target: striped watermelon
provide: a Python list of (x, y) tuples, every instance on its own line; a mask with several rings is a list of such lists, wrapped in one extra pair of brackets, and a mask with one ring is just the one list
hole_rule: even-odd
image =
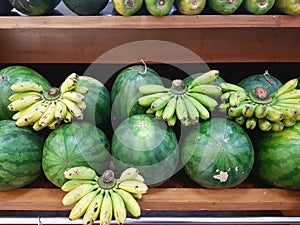
[(42, 152), (44, 140), (36, 133), (29, 129), (25, 128), (21, 128), (16, 126), (14, 121), (10, 120), (2, 120), (0, 123), (0, 190), (10, 190), (19, 188), (24, 186), (34, 181), (40, 176), (41, 172)]
[(16, 9), (20, 12), (26, 15), (35, 16), (41, 15), (50, 14), (53, 12), (55, 7), (59, 4), (61, 0), (17, 0), (19, 1), (13, 0), (9, 0), (10, 2), (13, 6)]
[(141, 114), (137, 115), (133, 115), (122, 122), (115, 131), (112, 140), (112, 145), (111, 149), (114, 165), (117, 172), (120, 172), (131, 166), (137, 167), (148, 185), (157, 186), (172, 176), (176, 171), (178, 163), (179, 157), (178, 142), (174, 132), (171, 128), (169, 128), (163, 120), (157, 120), (154, 116), (145, 114)]
[(254, 160), (254, 149), (251, 140), (245, 131), (237, 124), (229, 120), (222, 118), (213, 118), (204, 122), (190, 130), (183, 141), (182, 156), (182, 161), (186, 174), (194, 181), (204, 187), (213, 189), (228, 188), (236, 186), (242, 183), (248, 176), (253, 168)]
[(50, 133), (45, 142), (43, 150), (42, 168), (48, 180), (56, 186), (61, 187), (66, 180), (65, 179), (63, 173), (67, 168), (78, 166), (87, 166), (92, 168), (100, 174), (108, 168), (110, 157), (109, 151), (110, 147), (110, 144), (104, 132), (90, 123), (86, 122), (74, 122), (70, 124), (65, 124)]

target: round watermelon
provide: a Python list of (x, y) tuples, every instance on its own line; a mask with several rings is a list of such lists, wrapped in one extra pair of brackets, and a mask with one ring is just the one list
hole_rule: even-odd
[(17, 0), (19, 1), (13, 0), (9, 0), (13, 7), (20, 12), (26, 15), (35, 16), (41, 15), (50, 14), (53, 12), (55, 7), (59, 4), (61, 0)]
[(0, 123), (0, 190), (10, 190), (19, 188), (23, 187), (37, 179), (41, 175), (42, 152), (43, 147), (44, 139), (30, 129), (17, 127), (14, 121), (10, 120), (2, 120)]
[(182, 154), (182, 162), (186, 173), (193, 181), (206, 188), (217, 189), (234, 187), (242, 183), (249, 175), (252, 170), (254, 162), (254, 149), (251, 140), (245, 131), (237, 124), (227, 119), (221, 118), (213, 118), (196, 126), (189, 130), (183, 141)]
[(63, 174), (66, 169), (76, 166), (87, 166), (92, 168), (100, 174), (108, 168), (110, 160), (110, 144), (104, 132), (90, 123), (86, 122), (74, 122), (70, 124), (65, 124), (50, 133), (45, 142), (43, 150), (42, 167), (46, 177), (50, 182), (59, 187), (66, 181)]
[(298, 122), (292, 127), (285, 128), (283, 131), (277, 132), (275, 131), (264, 133), (255, 141), (256, 145), (257, 155), (256, 169), (259, 177), (274, 187), (296, 189), (300, 189), (300, 122)]
[(105, 8), (108, 3), (108, 0), (67, 0), (63, 0), (63, 1), (68, 8), (73, 12), (79, 15), (93, 15), (97, 14)]
[(128, 118), (121, 123), (114, 132), (112, 140), (111, 149), (114, 164), (116, 172), (120, 172), (129, 167), (137, 167), (148, 185), (155, 186), (159, 185), (176, 173), (179, 157), (178, 142), (174, 132), (171, 128), (169, 128), (163, 120), (157, 120), (154, 116), (145, 114), (137, 114), (139, 115), (134, 115)]
[(117, 125), (121, 121), (133, 115), (137, 114), (141, 114), (145, 113), (148, 108), (142, 106), (138, 104), (138, 100), (142, 95), (139, 93), (138, 88), (143, 85), (148, 84), (162, 84), (162, 81), (157, 72), (150, 68), (142, 65), (133, 65), (121, 71), (116, 78), (113, 84), (111, 92), (112, 106), (112, 116), (113, 122), (117, 120)]
[(14, 113), (14, 112), (8, 110), (7, 107), (9, 103), (10, 103), (8, 99), (12, 94), (11, 89), (11, 85), (17, 82), (24, 81), (32, 81), (38, 83), (43, 86), (44, 90), (49, 90), (51, 87), (50, 83), (48, 82), (46, 78), (45, 78), (37, 72), (30, 68), (22, 66), (11, 66), (1, 69), (0, 71), (0, 91), (1, 95), (0, 106), (0, 120), (9, 119), (11, 119)]
[(78, 86), (84, 86), (88, 88), (88, 92), (85, 96), (86, 109), (84, 111), (84, 120), (92, 123), (96, 125), (97, 126), (99, 126), (105, 122), (109, 118), (110, 114), (110, 93), (106, 87), (98, 80), (92, 77), (86, 76), (79, 76), (79, 79), (77, 83)]
[(0, 3), (0, 15), (10, 15), (11, 13), (11, 11), (13, 8), (9, 1), (7, 0), (1, 0)]

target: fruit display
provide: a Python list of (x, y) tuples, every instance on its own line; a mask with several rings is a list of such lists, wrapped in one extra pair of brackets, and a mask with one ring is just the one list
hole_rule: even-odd
[(175, 0), (175, 2), (174, 3), (179, 13), (185, 15), (196, 15), (201, 13), (204, 9), (206, 5), (206, 0)]
[(89, 90), (84, 86), (78, 86), (77, 83), (79, 76), (73, 72), (72, 74), (68, 76), (59, 88), (53, 87), (45, 90), (41, 84), (30, 81), (24, 81), (13, 83), (10, 88), (13, 93), (8, 99), (11, 103), (6, 107), (11, 111), (17, 112), (11, 118), (16, 121), (16, 126), (22, 127), (32, 125), (32, 128), (36, 131), (43, 130), (46, 126), (50, 129), (56, 129), (62, 122), (67, 123), (72, 122), (73, 118), (79, 120), (83, 120), (83, 112), (86, 107), (84, 100), (84, 96)]
[(244, 0), (243, 3), (244, 8), (250, 13), (258, 15), (265, 14), (270, 11), (273, 7), (275, 3), (275, 0)]
[(143, 0), (130, 0), (132, 1), (124, 0), (112, 0), (114, 7), (114, 8), (117, 12), (123, 16), (130, 16), (134, 15), (142, 8), (143, 4)]
[(54, 9), (61, 1), (62, 0), (30, 0), (32, 1), (24, 0), (17, 0), (19, 1), (13, 0), (9, 0), (13, 7), (19, 11), (20, 12), (26, 15), (33, 16), (45, 15), (53, 13)]
[(222, 104), (219, 105), (219, 110), (226, 112), (229, 118), (241, 125), (245, 125), (246, 128), (252, 130), (257, 127), (263, 131), (281, 131), (286, 127), (292, 127), (299, 119), (299, 114), (300, 110), (299, 106), (300, 98), (300, 90), (296, 88), (299, 80), (295, 78), (288, 81), (271, 94), (263, 87), (259, 86), (253, 90), (248, 92), (243, 88), (237, 85), (224, 82), (220, 85), (224, 93), (221, 96)]
[(63, 191), (68, 192), (62, 199), (62, 205), (68, 205), (75, 204), (69, 215), (69, 220), (75, 220), (82, 217), (82, 224), (85, 225), (93, 224), (98, 218), (101, 225), (109, 225), (113, 218), (117, 224), (124, 224), (127, 216), (127, 210), (133, 217), (139, 217), (141, 213), (140, 207), (136, 199), (141, 199), (143, 194), (147, 193), (148, 189), (147, 185), (144, 183), (144, 179), (136, 168), (130, 167), (124, 170), (121, 174), (119, 178), (115, 178), (114, 172), (111, 170), (107, 170), (103, 172), (102, 176), (98, 176), (94, 170), (88, 167), (79, 166), (67, 169), (64, 173), (65, 178), (68, 179), (61, 188)]
[(214, 118), (204, 122), (190, 130), (183, 142), (182, 153), (182, 164), (187, 175), (194, 181), (204, 187), (215, 189), (235, 187), (247, 179), (253, 167), (254, 161), (254, 149), (251, 140), (243, 128), (237, 124), (229, 120), (222, 118)]
[(299, 137), (300, 133), (300, 123), (298, 122), (292, 127), (287, 128), (280, 132), (269, 132), (262, 134), (257, 142), (256, 141), (258, 151), (257, 154), (257, 158), (256, 169), (259, 177), (265, 181), (269, 184), (274, 187), (293, 189), (300, 189), (300, 169), (299, 165), (300, 153), (300, 141)]
[(138, 99), (139, 104), (145, 107), (149, 107), (146, 113), (153, 114), (158, 118), (165, 120), (169, 126), (174, 126), (178, 119), (182, 125), (186, 126), (195, 124), (199, 122), (199, 120), (206, 120), (210, 118), (210, 111), (214, 110), (218, 104), (217, 100), (214, 97), (220, 96), (222, 92), (221, 88), (216, 83), (216, 79), (219, 75), (219, 70), (211, 70), (200, 75), (192, 80), (190, 84), (186, 86), (184, 81), (179, 79), (173, 80), (171, 88), (167, 88), (162, 85), (144, 85), (139, 87), (139, 91), (143, 96)]
[(149, 67), (142, 65), (133, 65), (124, 69), (119, 73), (114, 81), (111, 91), (112, 111), (114, 119), (119, 122), (133, 115), (143, 113), (148, 109), (138, 104), (138, 100), (142, 95), (138, 90), (140, 86), (148, 84), (157, 84), (162, 85), (162, 81), (158, 73)]
[(239, 9), (243, 2), (243, 0), (208, 0), (208, 4), (210, 8), (214, 11), (219, 14), (225, 15), (229, 15), (233, 14)]
[(69, 124), (64, 124), (49, 134), (46, 140), (43, 148), (42, 167), (45, 175), (50, 182), (59, 187), (61, 187), (65, 181), (63, 174), (66, 169), (75, 166), (87, 166), (92, 168), (100, 174), (107, 168), (110, 162), (110, 143), (105, 133), (95, 126), (87, 122), (74, 122)]
[(145, 4), (148, 11), (151, 15), (156, 16), (164, 16), (169, 14), (173, 6), (174, 2), (174, 0), (145, 0)]
[(41, 136), (29, 129), (16, 127), (14, 121), (8, 120), (0, 120), (0, 158), (1, 162), (0, 173), (0, 190), (8, 190), (17, 189), (29, 184), (37, 179), (41, 174), (41, 164), (42, 152), (44, 140)]
[(50, 83), (40, 74), (36, 71), (28, 67), (22, 66), (11, 66), (3, 68), (0, 72), (0, 88), (1, 92), (0, 111), (0, 120), (2, 120), (6, 119), (10, 120), (14, 114), (14, 112), (9, 110), (7, 107), (9, 105), (10, 101), (9, 102), (9, 97), (13, 94), (11, 90), (11, 85), (17, 82), (27, 81), (34, 82), (39, 84), (46, 90), (50, 89), (51, 87)]
[(63, 0), (64, 3), (70, 10), (79, 15), (95, 15), (102, 11), (107, 5), (109, 1), (110, 0), (87, 0), (83, 1), (79, 0)]
[(4, 15), (10, 15), (11, 13), (11, 11), (13, 8), (9, 1), (10, 0), (2, 0), (0, 3), (0, 16), (2, 15), (6, 16)]
[(176, 171), (179, 160), (179, 148), (177, 139), (174, 131), (161, 120), (157, 120), (154, 116), (145, 114), (140, 114), (138, 115), (134, 115), (123, 121), (115, 130), (112, 138), (111, 149), (112, 158), (116, 171), (122, 171), (128, 167), (134, 167), (138, 168), (141, 174), (145, 179), (147, 185), (156, 186), (163, 183), (172, 176), (173, 176)]

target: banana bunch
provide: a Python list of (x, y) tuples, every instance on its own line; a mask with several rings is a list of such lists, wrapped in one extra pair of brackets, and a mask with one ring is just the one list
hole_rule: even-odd
[(44, 129), (46, 127), (53, 129), (57, 128), (62, 122), (70, 123), (74, 117), (78, 120), (83, 120), (83, 112), (86, 107), (86, 105), (84, 101), (85, 97), (84, 95), (89, 91), (85, 86), (77, 86), (78, 74), (73, 73), (68, 76), (62, 84), (60, 88), (53, 87), (47, 91), (43, 90), (42, 86), (36, 83), (28, 81), (17, 82), (11, 85), (11, 90), (13, 93), (9, 98), (10, 104), (6, 107), (12, 111), (16, 111), (16, 112), (11, 119), (16, 120), (16, 126), (22, 127), (32, 125), (34, 130), (37, 131)]
[(210, 112), (214, 110), (218, 104), (218, 103), (214, 97), (220, 96), (222, 92), (221, 88), (216, 83), (216, 79), (219, 75), (219, 70), (211, 70), (198, 76), (186, 87), (183, 80), (177, 79), (173, 81), (171, 87), (167, 88), (162, 85), (144, 85), (139, 88), (139, 91), (143, 96), (138, 99), (139, 104), (146, 107), (149, 107), (146, 113), (155, 115), (156, 117), (167, 121), (169, 126), (174, 126), (177, 120), (177, 119), (185, 126), (198, 123), (200, 119), (202, 120), (206, 120), (210, 118)]
[(244, 126), (248, 129), (252, 130), (256, 127), (263, 131), (280, 131), (287, 127), (293, 126), (300, 118), (300, 90), (296, 89), (298, 83), (298, 79), (290, 79), (276, 91), (269, 96), (267, 92), (264, 88), (258, 87), (251, 92), (247, 92), (241, 87), (237, 85), (224, 82), (220, 84), (223, 93), (220, 97), (222, 102), (219, 106), (219, 111), (227, 113), (228, 118), (233, 120), (237, 123)]
[(63, 191), (68, 192), (62, 199), (62, 204), (66, 206), (76, 203), (70, 212), (69, 217), (70, 220), (75, 220), (82, 217), (82, 224), (87, 225), (92, 225), (98, 218), (101, 225), (109, 225), (113, 218), (117, 224), (122, 224), (125, 222), (127, 215), (127, 210), (133, 217), (139, 217), (141, 214), (141, 210), (137, 200), (135, 199), (141, 199), (143, 194), (147, 193), (148, 188), (143, 177), (139, 173), (138, 169), (131, 167), (123, 171), (118, 179), (115, 179), (113, 171), (107, 169), (101, 176), (97, 176), (96, 172), (92, 168), (81, 166), (69, 168), (64, 173), (65, 178), (69, 179), (61, 188)]

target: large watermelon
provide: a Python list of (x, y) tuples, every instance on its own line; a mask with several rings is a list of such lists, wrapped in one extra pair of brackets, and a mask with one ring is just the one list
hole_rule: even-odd
[(10, 89), (12, 84), (16, 82), (23, 81), (32, 81), (38, 83), (43, 86), (44, 90), (49, 90), (51, 87), (50, 83), (41, 75), (37, 72), (30, 68), (22, 66), (8, 66), (10, 67), (3, 68), (0, 72), (0, 91), (1, 95), (0, 106), (0, 120), (9, 119), (11, 119), (14, 113), (14, 112), (8, 110), (7, 107), (9, 103), (8, 97), (12, 95), (11, 89)]
[(44, 140), (36, 133), (29, 129), (25, 128), (20, 128), (16, 126), (14, 121), (10, 120), (2, 120), (0, 123), (0, 190), (10, 190), (19, 188), (24, 186), (32, 182), (40, 176), (41, 172), (42, 152)]
[(7, 0), (1, 0), (0, 3), (0, 15), (7, 15), (11, 14), (11, 11), (13, 8), (9, 1)]
[(243, 182), (248, 176), (253, 168), (254, 160), (254, 151), (252, 143), (246, 132), (237, 124), (229, 120), (222, 118), (213, 118), (202, 123), (189, 130), (183, 141), (182, 156), (182, 161), (186, 174), (194, 181), (203, 187), (215, 189), (235, 187)]
[(77, 84), (79, 86), (84, 86), (88, 88), (88, 92), (85, 96), (85, 102), (87, 106), (84, 112), (84, 120), (88, 121), (96, 125), (96, 126), (100, 126), (102, 124), (109, 118), (110, 114), (110, 93), (106, 87), (99, 81), (96, 79), (92, 77), (86, 76), (80, 76), (78, 81)]
[(50, 133), (45, 142), (43, 150), (43, 155), (42, 164), (43, 170), (48, 180), (60, 188), (65, 181), (63, 173), (67, 168), (78, 166), (87, 166), (92, 168), (100, 174), (107, 169), (110, 161), (110, 144), (104, 132), (90, 123), (86, 122), (74, 122), (70, 124), (65, 124)]
[(35, 16), (41, 15), (50, 14), (53, 12), (55, 7), (59, 4), (61, 0), (16, 0), (9, 0), (10, 2), (13, 6), (16, 9), (20, 12), (26, 15)]
[(178, 163), (179, 157), (178, 141), (173, 130), (167, 126), (163, 120), (157, 120), (154, 116), (145, 114), (141, 114), (137, 115), (133, 115), (122, 122), (115, 131), (112, 140), (112, 145), (111, 149), (115, 168), (118, 173), (131, 166), (137, 167), (148, 185), (157, 186), (172, 176), (176, 171)]
[(63, 0), (63, 1), (68, 8), (75, 13), (79, 15), (93, 15), (97, 14), (105, 8), (108, 3), (108, 0), (67, 0)]
[(256, 140), (257, 160), (256, 167), (259, 177), (261, 178), (273, 186), (283, 188), (300, 189), (300, 122), (298, 122), (292, 127), (285, 128), (283, 131), (277, 132), (275, 131), (264, 133), (258, 138)]
[(113, 84), (111, 92), (112, 106), (113, 119), (117, 121), (121, 121), (127, 118), (132, 115), (138, 114), (145, 113), (148, 107), (143, 107), (138, 104), (138, 100), (142, 95), (138, 92), (138, 88), (143, 85), (148, 84), (162, 84), (161, 78), (159, 76), (156, 71), (155, 71), (149, 67), (146, 67), (142, 65), (135, 65), (128, 67), (120, 72), (116, 78)]

